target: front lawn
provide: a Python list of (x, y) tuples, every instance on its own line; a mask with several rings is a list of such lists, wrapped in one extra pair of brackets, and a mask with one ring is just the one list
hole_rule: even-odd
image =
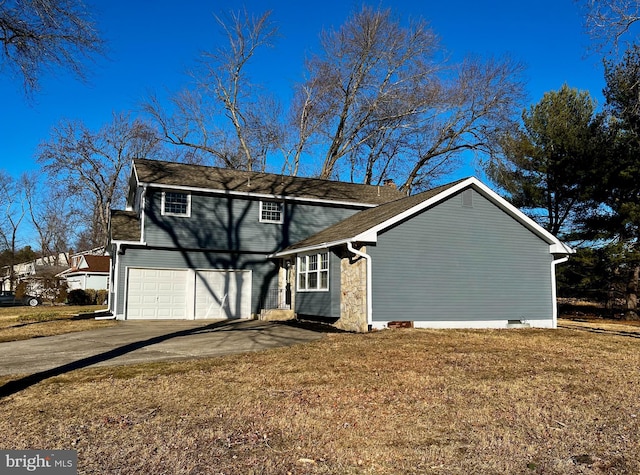
[(40, 383), (0, 400), (0, 449), (77, 449), (81, 474), (408, 474), (640, 474), (640, 355), (638, 339), (568, 330), (509, 330), (463, 331), (389, 330), (367, 334), (330, 334), (319, 342), (243, 355), (174, 363), (78, 370)]
[[(21, 340), (45, 336), (49, 336), (92, 329), (114, 325), (113, 321), (97, 321), (89, 315), (106, 308), (101, 306), (50, 306), (45, 305), (34, 307), (23, 306), (11, 307), (0, 307), (0, 342)], [(82, 319), (75, 316), (81, 314), (89, 314)]]

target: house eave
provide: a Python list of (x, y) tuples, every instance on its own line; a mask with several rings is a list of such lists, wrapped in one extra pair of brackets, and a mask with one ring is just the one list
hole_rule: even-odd
[(305, 246), (293, 249), (285, 250), (276, 252), (271, 254), (266, 257), (271, 258), (277, 258), (306, 253), (330, 248), (346, 244), (350, 242), (355, 242), (352, 238), (348, 239), (345, 239), (321, 243), (309, 246)]
[(440, 193), (369, 229), (353, 238), (353, 241), (363, 241), (376, 242), (378, 233), (412, 216), (421, 211), (439, 203), (467, 188), (472, 187), (495, 205), (550, 245), (550, 254), (571, 254), (575, 251), (563, 243), (533, 220), (527, 216), (517, 208), (489, 188), (475, 177), (470, 177)]
[(122, 240), (113, 240), (112, 239), (111, 244), (116, 245), (116, 247), (127, 246), (139, 246), (143, 247), (147, 246), (147, 243), (142, 241)]
[(138, 186), (146, 186), (150, 188), (163, 189), (169, 189), (183, 191), (242, 197), (275, 200), (316, 203), (321, 203), (352, 207), (367, 208), (378, 206), (378, 204), (350, 201), (303, 197), (288, 195), (236, 191), (232, 190), (223, 190), (208, 188), (193, 187), (184, 185), (176, 185), (162, 184), (150, 182), (139, 182)]

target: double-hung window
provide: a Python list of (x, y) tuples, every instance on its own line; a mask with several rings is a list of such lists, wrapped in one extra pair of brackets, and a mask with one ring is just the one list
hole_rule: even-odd
[(191, 197), (189, 193), (171, 192), (162, 192), (162, 215), (189, 217), (191, 208)]
[(298, 291), (326, 291), (329, 287), (329, 252), (322, 252), (324, 253), (312, 254), (298, 257)]
[(283, 203), (278, 201), (260, 201), (260, 217), (259, 221), (266, 223), (272, 223), (283, 224)]

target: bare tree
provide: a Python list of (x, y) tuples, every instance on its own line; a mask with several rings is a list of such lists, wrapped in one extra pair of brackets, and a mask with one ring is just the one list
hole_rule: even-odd
[(9, 252), (10, 261), (8, 265), (9, 267), (9, 279), (11, 291), (15, 288), (15, 281), (14, 266), (16, 263), (16, 255), (18, 243), (18, 231), (24, 219), (26, 212), (24, 201), (24, 197), (19, 182), (5, 172), (0, 169), (0, 247)]
[(84, 79), (84, 62), (95, 54), (102, 52), (103, 44), (84, 4), (81, 0), (1, 0), (0, 5), (0, 30), (1, 60), (12, 71), (22, 78), (25, 90), (29, 94), (39, 88), (39, 80), (44, 70), (51, 71), (59, 67), (69, 69), (79, 77)]
[(216, 164), (232, 168), (263, 170), (269, 157), (280, 151), (283, 159), (282, 173), (298, 174), (305, 159), (315, 160), (317, 173), (323, 178), (344, 178), (348, 174), (353, 182), (380, 183), (389, 177), (399, 180), (407, 192), (428, 185), (428, 181), (449, 170), (463, 151), (472, 150), (482, 154), (494, 153), (496, 132), (512, 126), (520, 109), (523, 89), (518, 79), (522, 66), (508, 59), (483, 61), (475, 57), (450, 66), (437, 37), (424, 21), (416, 21), (405, 27), (390, 11), (363, 7), (338, 29), (322, 32), (321, 52), (307, 60), (305, 80), (296, 85), (291, 105), (285, 116), (277, 103), (248, 81), (246, 67), (258, 49), (271, 44), (276, 32), (269, 22), (269, 13), (251, 19), (246, 12), (219, 22), (226, 36), (226, 46), (205, 56), (204, 67), (196, 76), (198, 88), (174, 96), (168, 109), (163, 108), (158, 99), (152, 96), (144, 108), (155, 119), (169, 144), (191, 147), (201, 161), (207, 155), (215, 157)]
[(66, 265), (58, 261), (58, 257), (63, 253), (69, 250), (73, 230), (82, 223), (77, 221), (72, 210), (68, 204), (70, 198), (67, 193), (62, 193), (54, 187), (46, 186), (39, 182), (36, 172), (23, 175), (22, 180), (28, 214), (32, 224), (38, 235), (39, 247), (43, 257), (53, 256), (53, 265)]
[(196, 83), (196, 90), (186, 90), (172, 97), (168, 111), (153, 94), (142, 107), (156, 121), (167, 142), (174, 145), (190, 147), (196, 153), (199, 161), (206, 156), (212, 156), (215, 163), (226, 167), (253, 170), (265, 170), (267, 154), (279, 145), (281, 133), (278, 126), (279, 106), (275, 100), (258, 94), (258, 88), (250, 83), (247, 74), (247, 66), (258, 49), (270, 46), (278, 31), (269, 21), (270, 11), (256, 18), (245, 11), (234, 13), (227, 18), (215, 17), (226, 39), (224, 46), (202, 55), (200, 69), (192, 73)]
[(632, 28), (640, 19), (640, 2), (636, 0), (575, 0), (583, 7), (585, 20), (584, 24), (586, 32), (594, 42), (593, 50), (603, 52), (617, 52), (621, 42), (630, 32)]
[(436, 37), (423, 20), (404, 28), (389, 10), (380, 11), (364, 6), (339, 29), (322, 34), (323, 55), (312, 58), (307, 65), (308, 79), (298, 90), (294, 117), (298, 133), (297, 151), (308, 149), (308, 141), (315, 139), (313, 150), (322, 150), (323, 160), (320, 177), (331, 178), (349, 170), (352, 180), (378, 184), (391, 176), (402, 179), (402, 188), (408, 192), (447, 170), (453, 159), (465, 150), (491, 153), (494, 149), (495, 130), (511, 126), (522, 97), (522, 85), (517, 81), (522, 66), (512, 61), (469, 59), (458, 65), (449, 66)]
[(125, 192), (127, 176), (126, 172), (133, 158), (151, 158), (159, 153), (159, 139), (155, 130), (146, 123), (138, 119), (131, 120), (126, 114), (114, 114), (112, 122), (104, 126), (96, 132), (91, 131), (81, 122), (64, 120), (51, 130), (50, 139), (40, 144), (38, 155), (38, 160), (53, 183), (56, 183), (62, 196), (73, 198), (74, 211), (83, 218), (85, 230), (90, 236), (85, 244), (95, 247), (107, 244), (107, 228), (110, 209), (116, 205), (121, 205)]

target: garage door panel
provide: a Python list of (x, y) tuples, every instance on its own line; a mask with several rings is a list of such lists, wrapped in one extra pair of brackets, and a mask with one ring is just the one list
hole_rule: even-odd
[(129, 269), (127, 318), (134, 319), (182, 319), (187, 318), (186, 293), (188, 272), (184, 270), (154, 269), (139, 269), (134, 268)]
[(251, 314), (251, 271), (197, 271), (196, 276), (195, 318), (226, 318), (230, 319), (241, 318), (249, 318)]

